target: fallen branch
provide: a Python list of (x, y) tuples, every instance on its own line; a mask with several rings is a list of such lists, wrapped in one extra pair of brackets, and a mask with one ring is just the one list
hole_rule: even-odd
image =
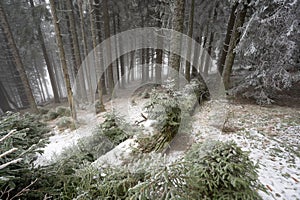
[(4, 141), (6, 139), (12, 135), (12, 134), (16, 132), (15, 128), (14, 130), (12, 130), (6, 135), (0, 139), (0, 142)]
[(8, 166), (12, 164), (15, 164), (21, 161), (22, 159), (23, 158), (20, 158), (13, 160), (4, 164), (0, 165), (0, 170), (3, 169)]
[(11, 198), (11, 200), (17, 197), (19, 197), (24, 193), (29, 191), (29, 187), (30, 187), (37, 182), (38, 179), (35, 179), (34, 181), (29, 184), (29, 185), (24, 188), (14, 196)]
[(140, 121), (135, 121), (135, 124), (139, 125), (139, 124), (144, 122), (148, 120), (148, 119), (142, 112), (141, 115), (144, 119)]
[(0, 158), (2, 158), (7, 155), (16, 151), (17, 150), (19, 149), (17, 148), (13, 148), (5, 152), (0, 155)]

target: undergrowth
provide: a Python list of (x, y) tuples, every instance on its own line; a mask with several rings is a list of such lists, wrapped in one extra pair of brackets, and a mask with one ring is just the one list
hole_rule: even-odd
[[(80, 169), (76, 169), (73, 174), (64, 185), (65, 190), (63, 192), (64, 198), (85, 199), (110, 199), (114, 200), (121, 199), (127, 200), (136, 199), (156, 199), (160, 200), (177, 199), (189, 199), (193, 200), (200, 199), (261, 199), (256, 191), (262, 188), (258, 181), (257, 168), (249, 159), (247, 153), (242, 151), (235, 143), (231, 142), (224, 143), (214, 141), (210, 141), (203, 144), (197, 144), (192, 147), (184, 158), (168, 164), (162, 155), (154, 153), (144, 154), (139, 158), (135, 158), (132, 162), (124, 166), (101, 168), (101, 166), (92, 166), (88, 163), (82, 164)], [(74, 168), (68, 165), (67, 169), (74, 169)], [(72, 190), (66, 190), (66, 188), (72, 188)]]
[(8, 199), (19, 198), (32, 188), (32, 185), (38, 181), (35, 177), (35, 169), (33, 168), (33, 164), (37, 157), (36, 153), (42, 153), (41, 148), (45, 147), (48, 141), (46, 134), (49, 131), (45, 124), (39, 121), (38, 116), (27, 114), (22, 115), (19, 113), (12, 113), (10, 112), (0, 118), (0, 168), (0, 199)]

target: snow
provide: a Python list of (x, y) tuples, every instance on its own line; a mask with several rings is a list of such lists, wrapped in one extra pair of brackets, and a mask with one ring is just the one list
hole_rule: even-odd
[(115, 148), (108, 152), (104, 155), (97, 159), (93, 164), (95, 166), (101, 166), (102, 168), (110, 166), (119, 166), (123, 164), (126, 160), (126, 158), (130, 157), (131, 154), (133, 150), (133, 148), (137, 148), (137, 144), (135, 141), (135, 139), (128, 139), (126, 140), (115, 147)]
[[(175, 148), (166, 154), (166, 158), (169, 162), (173, 162), (184, 155), (186, 149), (194, 142), (202, 142), (209, 139), (213, 139), (223, 141), (233, 140), (244, 150), (249, 152), (250, 157), (254, 163), (258, 163), (259, 167), (258, 171), (259, 177), (259, 181), (264, 185), (267, 192), (258, 191), (263, 199), (300, 199), (300, 160), (299, 156), (300, 146), (300, 111), (295, 109), (279, 107), (278, 106), (266, 108), (254, 105), (235, 105), (226, 100), (216, 100), (205, 103), (193, 117), (192, 136), (188, 140), (184, 141), (179, 138), (175, 145), (185, 145), (186, 148)], [(79, 114), (82, 125), (77, 129), (73, 131), (68, 130), (61, 132), (55, 127), (53, 131), (54, 136), (50, 137), (50, 144), (46, 147), (43, 155), (39, 157), (36, 163), (41, 165), (49, 163), (54, 154), (58, 154), (65, 148), (77, 143), (78, 139), (91, 135), (95, 127), (102, 122), (104, 113), (97, 116), (90, 110), (84, 110)], [(130, 123), (133, 124), (143, 120), (141, 113), (146, 114), (142, 108), (147, 99), (135, 99), (133, 104), (131, 97), (125, 96), (120, 96), (105, 104), (107, 111), (114, 109)], [(110, 151), (96, 160), (92, 165), (101, 167), (110, 166), (118, 166), (124, 164), (132, 155), (132, 151), (137, 145), (134, 138), (130, 138), (120, 144)], [(147, 120), (139, 124), (144, 128), (144, 133), (152, 133), (155, 120)], [(226, 133), (221, 131), (227, 129)]]
[[(206, 104), (202, 110), (195, 116), (194, 131), (195, 138), (200, 142), (209, 139), (214, 139), (224, 141), (233, 140), (245, 151), (250, 152), (250, 159), (255, 163), (259, 163), (259, 180), (265, 187), (267, 193), (260, 191), (259, 192), (263, 199), (300, 199), (300, 186), (299, 182), (300, 174), (300, 157), (294, 152), (297, 152), (296, 144), (299, 147), (300, 136), (299, 131), (300, 111), (280, 107), (268, 108), (252, 105), (233, 105), (225, 102), (215, 101)], [(227, 119), (227, 126), (233, 127), (233, 132), (229, 133), (222, 133), (221, 128), (224, 124)], [(222, 122), (219, 116), (227, 116), (230, 117)], [(280, 116), (291, 121), (292, 122), (285, 123)], [(221, 114), (219, 109), (223, 107), (224, 114)], [(273, 117), (277, 115), (279, 117)]]

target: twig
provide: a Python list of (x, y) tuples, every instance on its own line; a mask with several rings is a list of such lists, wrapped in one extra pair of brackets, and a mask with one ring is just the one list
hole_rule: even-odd
[(29, 187), (30, 187), (35, 183), (36, 183), (38, 179), (35, 179), (34, 181), (29, 184), (29, 185), (24, 188), (14, 196), (11, 198), (11, 200), (22, 195), (24, 193), (29, 191)]
[(139, 124), (148, 120), (148, 119), (142, 112), (141, 115), (144, 119), (140, 121), (135, 121), (135, 124), (139, 125)]
[(2, 158), (7, 155), (16, 151), (17, 150), (19, 149), (17, 148), (13, 148), (9, 150), (0, 155), (0, 158)]
[(13, 160), (4, 164), (0, 165), (0, 170), (3, 169), (8, 166), (12, 164), (15, 164), (21, 161), (22, 159), (23, 158), (20, 158)]
[(6, 139), (11, 135), (16, 132), (15, 128), (14, 130), (12, 130), (6, 135), (2, 138), (1, 137), (0, 142), (4, 141)]

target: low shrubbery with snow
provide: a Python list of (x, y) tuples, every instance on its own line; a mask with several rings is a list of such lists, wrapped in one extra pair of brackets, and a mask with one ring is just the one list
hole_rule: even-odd
[[(193, 97), (167, 89), (152, 92), (149, 99), (145, 100), (145, 105), (132, 105), (146, 108), (144, 117), (147, 122), (139, 122), (135, 119), (125, 118), (113, 111), (97, 116), (103, 119), (99, 126), (95, 121), (87, 122), (79, 128), (78, 136), (73, 145), (66, 145), (62, 151), (56, 150), (57, 154), (50, 158), (47, 147), (45, 149), (49, 162), (35, 162), (37, 152), (42, 153), (45, 144), (47, 128), (32, 115), (9, 114), (1, 118), (0, 128), (1, 138), (5, 137), (11, 130), (16, 129), (14, 133), (0, 142), (1, 150), (1, 166), (20, 157), (22, 160), (0, 169), (1, 192), (0, 199), (8, 199), (14, 196), (29, 199), (131, 199), (263, 199), (271, 197), (297, 197), (293, 194), (286, 195), (283, 191), (273, 191), (279, 188), (277, 180), (286, 185), (284, 190), (297, 192), (298, 175), (296, 171), (299, 162), (298, 147), (294, 143), (297, 137), (295, 130), (299, 130), (299, 121), (287, 115), (270, 110), (260, 111), (255, 107), (245, 107), (250, 113), (244, 113), (242, 109), (221, 101), (212, 101), (205, 104), (195, 116), (190, 116), (190, 108), (194, 106)], [(182, 144), (188, 146), (183, 150), (177, 150), (171, 147), (178, 144), (170, 142), (178, 135), (180, 144), (181, 131), (193, 139), (193, 144)], [(69, 143), (68, 138), (77, 131), (68, 129), (64, 132), (58, 131), (65, 143)], [(270, 119), (271, 114), (282, 118), (276, 127), (272, 127), (274, 119)], [(260, 112), (259, 122), (255, 123), (254, 118), (254, 112)], [(4, 153), (15, 147), (19, 148), (8, 155)], [(266, 173), (270, 170), (274, 177), (267, 177)], [(93, 134), (85, 134), (84, 131), (90, 131), (94, 127)], [(149, 130), (147, 121), (153, 122)], [(182, 90), (186, 91), (193, 87), (189, 86)], [(290, 155), (284, 161), (283, 155)], [(284, 168), (276, 169), (280, 164)], [(269, 144), (269, 148), (262, 147)], [(290, 185), (285, 183), (291, 181)]]

